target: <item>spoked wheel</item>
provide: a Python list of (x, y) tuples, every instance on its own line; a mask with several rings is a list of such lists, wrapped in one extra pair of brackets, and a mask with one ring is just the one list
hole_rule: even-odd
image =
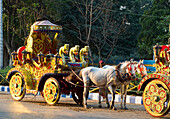
[(23, 99), (25, 95), (26, 91), (26, 86), (22, 76), (20, 73), (15, 73), (11, 78), (9, 86), (11, 95), (14, 100), (19, 101)]
[(43, 92), (44, 98), (49, 105), (55, 105), (57, 102), (58, 104), (58, 102), (60, 98), (60, 87), (58, 81), (54, 78), (50, 77), (52, 78), (48, 78), (45, 83)]
[(83, 102), (83, 89), (85, 88), (81, 87), (74, 87), (76, 88), (72, 89), (72, 97), (75, 102), (80, 105), (84, 105), (82, 104)]
[(153, 80), (147, 84), (143, 93), (143, 103), (145, 108), (148, 113), (155, 117), (160, 117), (168, 113), (169, 112), (170, 104), (170, 90), (166, 84), (160, 80), (156, 79), (157, 80)]

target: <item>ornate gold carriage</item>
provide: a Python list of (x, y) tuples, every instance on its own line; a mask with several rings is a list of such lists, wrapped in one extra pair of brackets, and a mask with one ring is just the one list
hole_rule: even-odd
[[(14, 100), (22, 100), (26, 94), (30, 94), (37, 95), (39, 91), (42, 96), (43, 96), (47, 103), (51, 105), (55, 105), (59, 100), (61, 94), (69, 95), (71, 91), (72, 96), (76, 103), (80, 104), (82, 103), (82, 99), (83, 87), (76, 87), (64, 80), (63, 76), (64, 77), (70, 74), (71, 72), (70, 68), (74, 70), (78, 68), (79, 69), (88, 66), (88, 46), (86, 46), (79, 51), (79, 44), (69, 50), (69, 44), (65, 44), (65, 45), (59, 48), (59, 52), (57, 52), (57, 43), (58, 43), (57, 39), (58, 33), (62, 32), (62, 27), (54, 24), (46, 20), (44, 21), (39, 21), (34, 23), (31, 27), (30, 33), (28, 37), (25, 41), (25, 46), (20, 47), (17, 51), (12, 53), (12, 59), (14, 68), (9, 71), (6, 77), (10, 82), (9, 86), (11, 95)], [(79, 85), (83, 85), (81, 81), (74, 80), (73, 83), (79, 83)], [(51, 33), (55, 37), (51, 40), (50, 38)], [(79, 60), (77, 57), (77, 60), (75, 56), (79, 56)]]
[(158, 44), (153, 47), (154, 52), (154, 56), (155, 62), (154, 67), (156, 67), (156, 71), (154, 73), (147, 76), (142, 79), (138, 87), (138, 90), (142, 90), (143, 92), (143, 103), (146, 110), (149, 113), (153, 116), (158, 117), (162, 116), (168, 113), (170, 109), (170, 45), (158, 45)]

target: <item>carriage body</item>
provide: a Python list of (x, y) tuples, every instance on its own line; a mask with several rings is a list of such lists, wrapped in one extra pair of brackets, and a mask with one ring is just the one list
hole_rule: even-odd
[[(69, 75), (71, 72), (70, 68), (74, 70), (76, 69), (80, 69), (84, 67), (88, 66), (88, 46), (86, 46), (79, 51), (79, 47), (78, 45), (70, 49), (69, 58), (67, 55), (69, 51), (69, 44), (65, 44), (65, 45), (59, 48), (59, 52), (57, 52), (57, 35), (62, 31), (62, 27), (54, 24), (46, 20), (44, 21), (40, 21), (36, 22), (31, 26), (31, 30), (29, 35), (25, 42), (25, 46), (19, 48), (17, 52), (14, 51), (12, 54), (13, 65), (14, 67), (7, 73), (6, 79), (10, 81), (9, 88), (10, 86), (10, 93), (14, 100), (22, 100), (25, 94), (30, 94), (37, 95), (39, 91), (40, 93), (45, 99), (47, 103), (51, 105), (55, 105), (59, 100), (61, 94), (69, 95), (72, 91), (72, 96), (75, 101), (80, 104), (82, 103), (82, 98), (83, 88), (79, 87), (76, 87), (65, 80), (64, 81), (64, 77)], [(80, 59), (79, 61), (73, 60), (78, 53), (79, 52)], [(83, 85), (79, 80), (73, 80), (73, 83), (79, 83), (79, 85)], [(50, 32), (54, 37), (52, 41), (50, 38)]]
[(144, 106), (148, 113), (149, 113), (153, 116), (158, 117), (162, 116), (168, 113), (170, 109), (170, 45), (158, 45), (158, 44), (153, 47), (154, 53), (155, 64), (152, 65), (156, 68), (156, 71), (154, 73), (150, 74), (143, 78), (139, 84), (138, 89), (139, 91), (143, 91), (143, 102)]

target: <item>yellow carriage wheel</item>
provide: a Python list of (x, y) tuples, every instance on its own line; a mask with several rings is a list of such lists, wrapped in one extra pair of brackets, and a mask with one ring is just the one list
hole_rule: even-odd
[(169, 112), (170, 106), (170, 90), (166, 84), (162, 81), (158, 79), (154, 80), (152, 80), (152, 81), (148, 83), (144, 90), (143, 95), (143, 103), (145, 108), (148, 113), (155, 117), (160, 117), (164, 115)]
[(60, 98), (60, 87), (58, 81), (54, 78), (51, 77), (47, 79), (44, 86), (43, 92), (44, 98), (49, 105), (55, 105), (57, 102), (58, 104), (58, 102)]
[(9, 85), (11, 95), (14, 100), (19, 101), (23, 99), (25, 95), (26, 91), (26, 88), (25, 83), (21, 74), (20, 73), (16, 73), (11, 77)]

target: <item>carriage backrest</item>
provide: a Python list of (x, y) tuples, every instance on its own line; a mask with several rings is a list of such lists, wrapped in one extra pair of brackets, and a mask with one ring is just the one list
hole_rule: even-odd
[(154, 54), (155, 62), (154, 67), (155, 65), (156, 69), (157, 72), (162, 71), (168, 71), (170, 64), (170, 45), (160, 45), (156, 44), (153, 48), (154, 50)]
[(49, 53), (51, 50), (51, 41), (47, 34), (44, 32), (35, 32), (32, 34), (33, 40), (32, 50), (33, 49), (32, 55), (33, 57), (37, 57), (37, 56), (40, 52), (45, 55)]

